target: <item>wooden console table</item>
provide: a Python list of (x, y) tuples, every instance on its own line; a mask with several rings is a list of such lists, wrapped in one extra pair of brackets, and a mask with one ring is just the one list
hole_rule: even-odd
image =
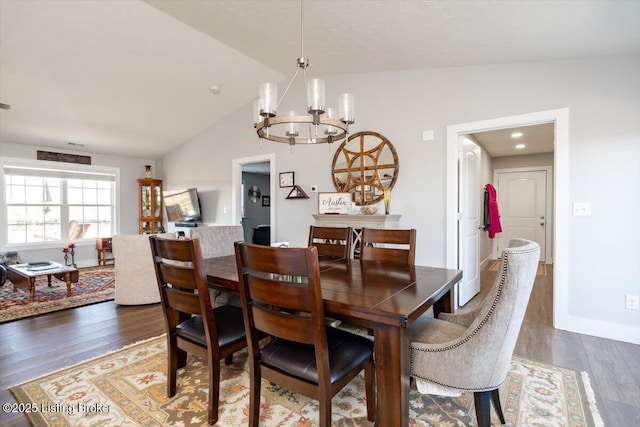
[(317, 226), (328, 227), (351, 227), (353, 232), (352, 239), (352, 249), (351, 258), (356, 258), (358, 257), (361, 240), (361, 232), (362, 228), (394, 229), (398, 228), (401, 215), (339, 215), (313, 214)]

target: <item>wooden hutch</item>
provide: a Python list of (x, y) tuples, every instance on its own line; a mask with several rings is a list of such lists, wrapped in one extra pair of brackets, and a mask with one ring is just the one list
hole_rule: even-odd
[(139, 234), (153, 234), (163, 232), (162, 180), (151, 178), (142, 178), (138, 179), (139, 221)]

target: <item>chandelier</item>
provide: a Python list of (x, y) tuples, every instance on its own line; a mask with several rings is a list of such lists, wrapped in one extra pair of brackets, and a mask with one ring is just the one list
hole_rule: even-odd
[[(338, 113), (338, 118), (334, 109), (325, 105), (325, 82), (321, 79), (307, 79), (306, 71), (310, 61), (303, 54), (304, 43), (303, 39), (304, 25), (304, 0), (301, 0), (301, 53), (296, 62), (296, 70), (279, 100), (277, 84), (273, 83), (261, 83), (260, 88), (260, 98), (254, 102), (254, 124), (259, 138), (292, 145), (299, 144), (313, 144), (338, 142), (346, 138), (348, 134), (348, 125), (354, 123), (354, 95), (349, 93), (344, 93), (339, 96)], [(300, 72), (301, 69), (303, 77), (306, 97), (306, 110), (308, 114), (300, 114), (295, 111), (290, 111), (283, 115), (277, 115), (277, 109)]]

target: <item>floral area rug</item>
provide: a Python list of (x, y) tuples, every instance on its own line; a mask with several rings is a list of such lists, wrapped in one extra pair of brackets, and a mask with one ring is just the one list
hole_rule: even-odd
[(52, 286), (48, 287), (46, 275), (37, 279), (35, 297), (33, 302), (29, 304), (29, 289), (19, 288), (15, 291), (12, 283), (8, 280), (0, 289), (0, 323), (16, 320), (23, 318), (65, 309), (106, 301), (114, 299), (115, 290), (114, 269), (113, 266), (95, 267), (79, 269), (79, 283), (72, 284), (71, 296), (67, 297), (66, 283), (52, 277)]
[[(166, 398), (166, 337), (158, 337), (10, 388), (17, 402), (31, 409), (28, 416), (34, 426), (128, 426), (132, 425), (155, 426), (207, 426), (208, 377), (206, 368), (199, 359), (190, 356), (187, 366), (178, 372), (177, 394), (172, 398)], [(522, 359), (513, 358), (507, 382), (501, 388), (502, 407), (509, 426), (602, 426), (586, 374)], [(261, 393), (260, 426), (314, 427), (318, 421), (318, 405), (316, 401), (296, 394), (263, 380)], [(446, 398), (420, 394), (413, 388), (410, 394), (410, 426), (474, 426), (475, 420), (472, 394), (466, 394), (459, 398)], [(246, 350), (235, 354), (232, 366), (221, 365), (220, 405), (218, 426), (246, 426), (248, 422), (249, 378)], [(368, 426), (363, 377), (357, 377), (332, 400), (333, 426)], [(499, 424), (494, 414), (494, 425)]]

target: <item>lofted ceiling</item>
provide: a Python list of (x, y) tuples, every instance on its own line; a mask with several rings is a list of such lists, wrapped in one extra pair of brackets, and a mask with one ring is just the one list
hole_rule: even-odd
[[(293, 0), (84, 0), (44, 0), (16, 1), (0, 0), (0, 103), (11, 104), (11, 110), (0, 109), (0, 141), (146, 158), (158, 158), (255, 98), (260, 81), (284, 81), (295, 68), (295, 60), (300, 54), (300, 2)], [(310, 60), (314, 75), (322, 75), (545, 60), (640, 53), (640, 2), (619, 0), (592, 1), (402, 0), (307, 0), (304, 4), (305, 22), (304, 53)], [(211, 93), (212, 86), (218, 86), (219, 94)]]

